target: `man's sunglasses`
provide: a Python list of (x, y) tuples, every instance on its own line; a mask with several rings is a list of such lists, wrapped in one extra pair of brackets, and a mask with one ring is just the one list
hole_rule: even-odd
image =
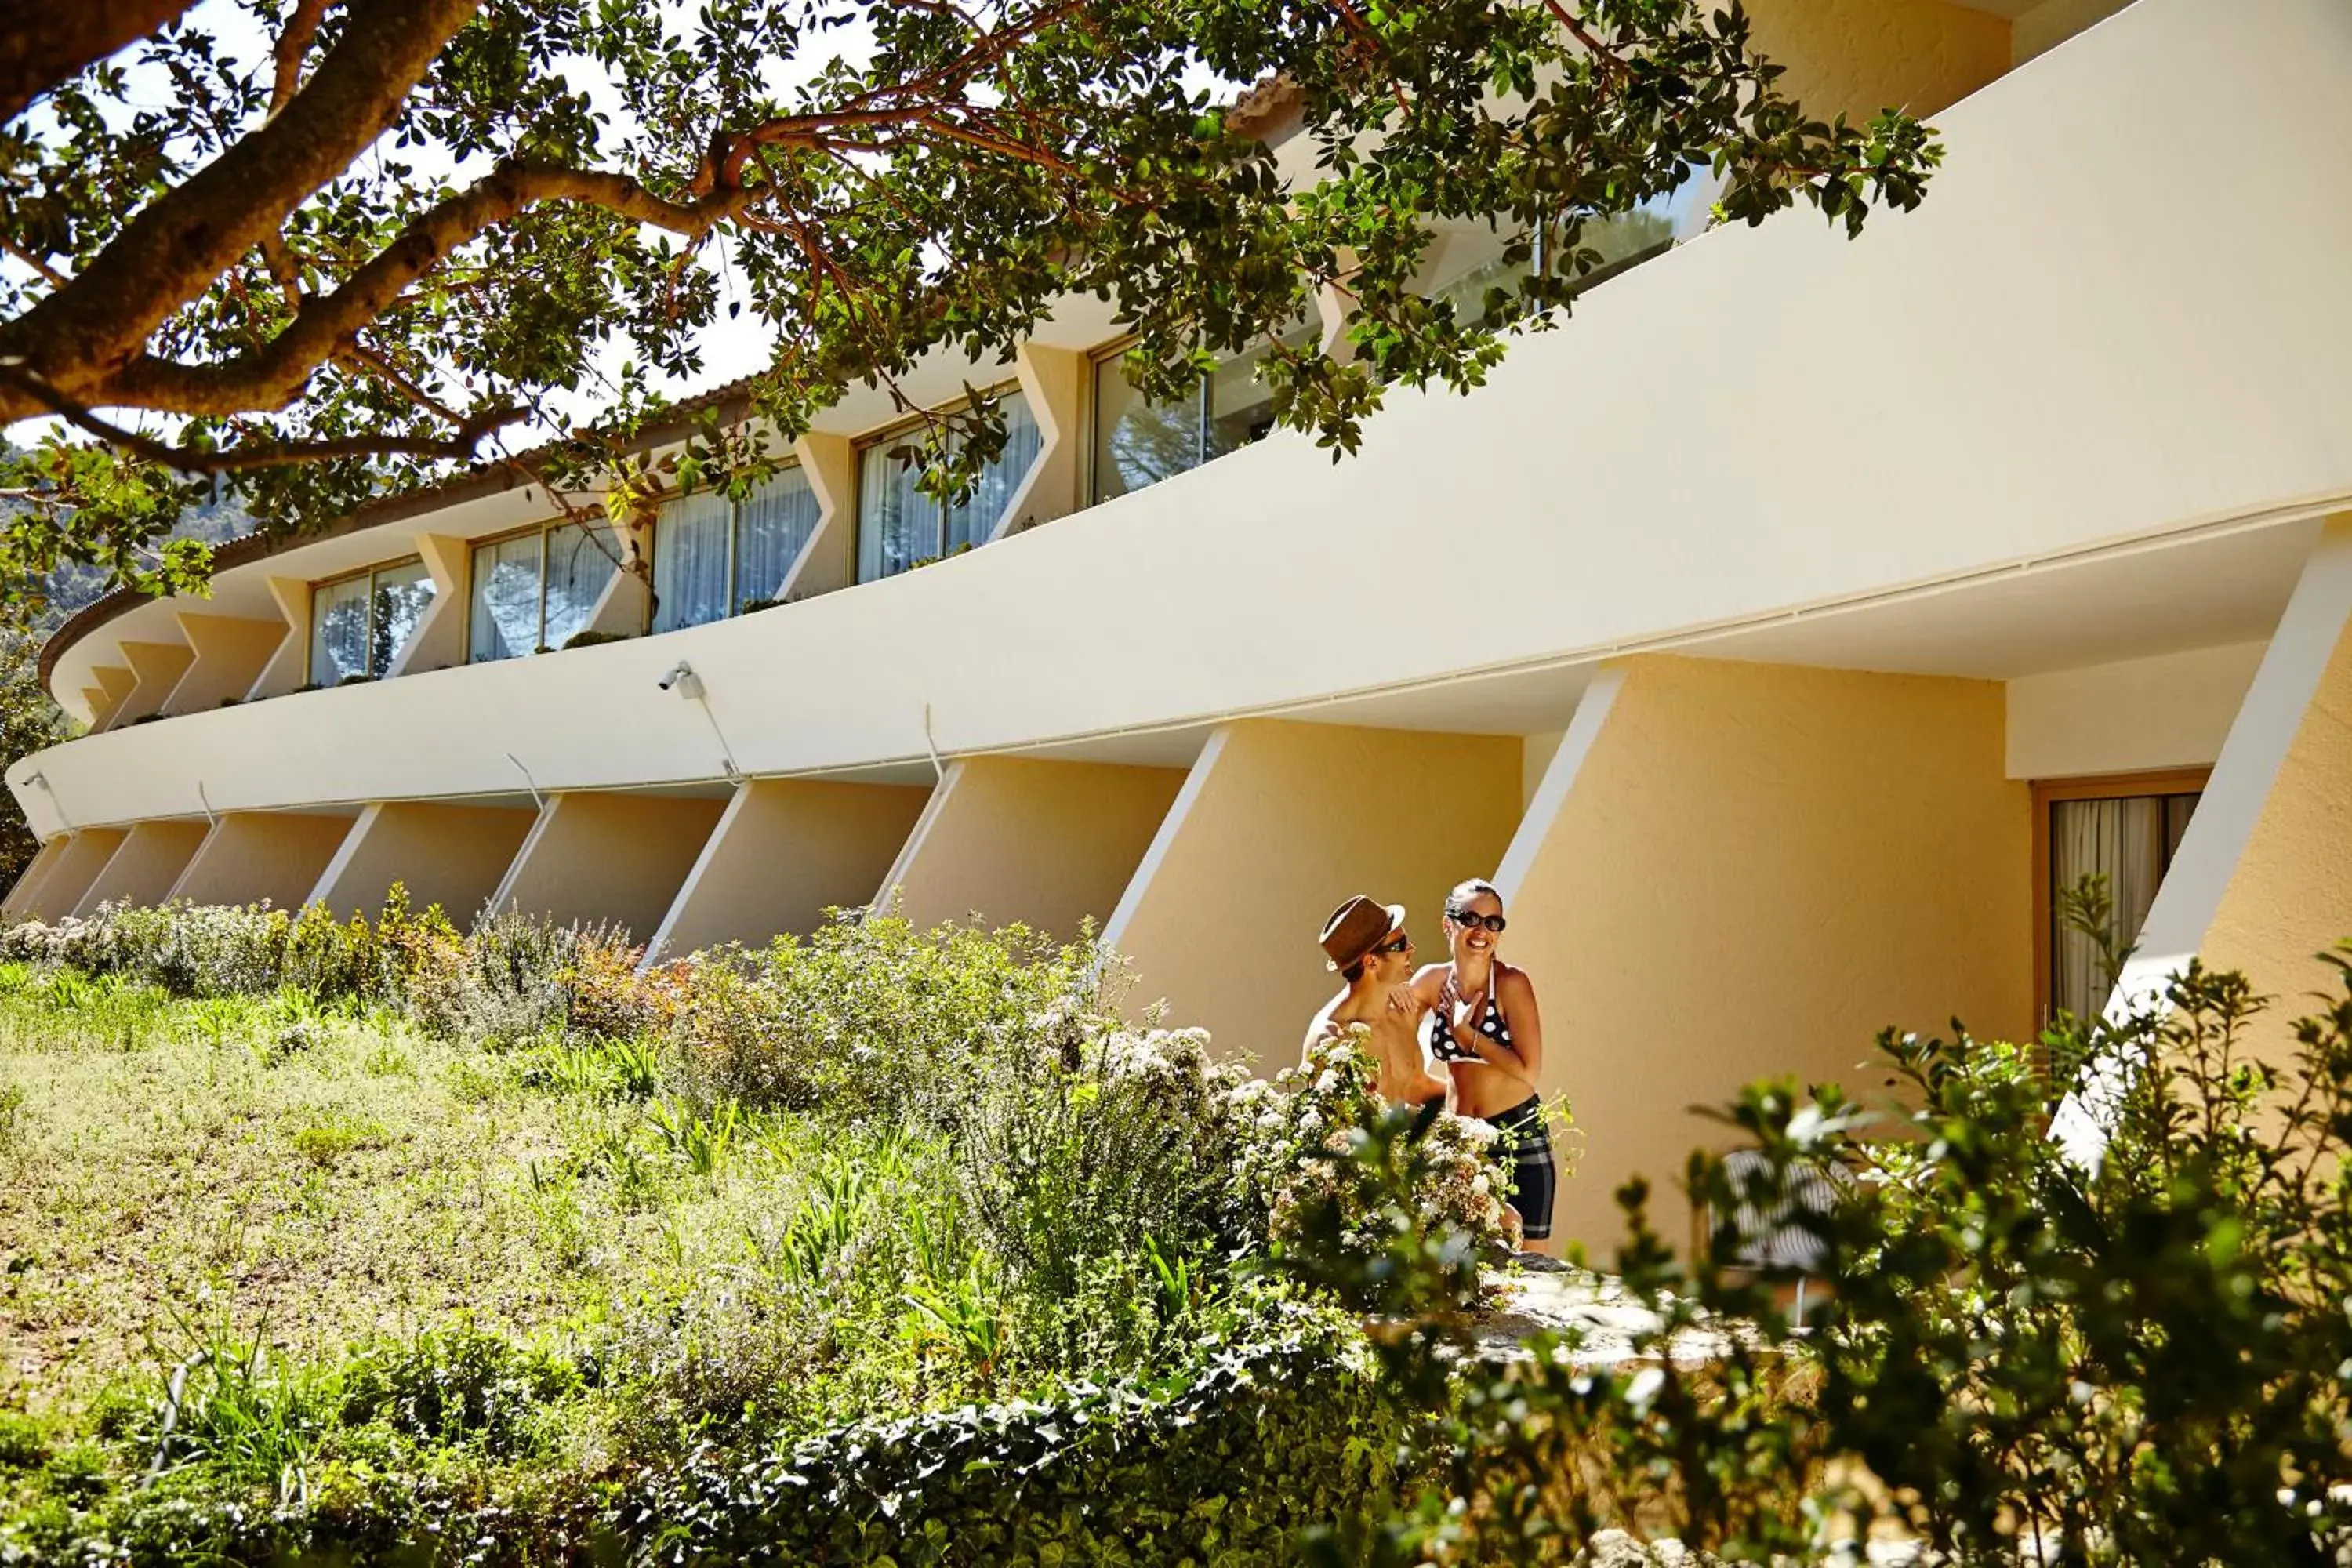
[(1495, 934), (1501, 934), (1507, 928), (1507, 919), (1502, 914), (1484, 915), (1463, 910), (1448, 910), (1447, 919), (1465, 930), (1482, 928)]
[(1375, 954), (1391, 955), (1412, 952), (1413, 944), (1408, 933), (1400, 932), (1387, 942), (1376, 946), (1372, 951)]

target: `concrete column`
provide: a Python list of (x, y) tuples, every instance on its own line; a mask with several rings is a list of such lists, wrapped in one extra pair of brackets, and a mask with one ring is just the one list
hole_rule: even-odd
[(460, 928), (469, 923), (493, 894), (535, 823), (530, 810), (416, 802), (387, 802), (366, 806), (307, 899), (340, 919), (357, 913), (373, 918), (383, 906), (394, 883), (404, 886), (412, 909), (438, 905)]
[(658, 508), (650, 506), (624, 521), (612, 521), (612, 542), (620, 553), (617, 566), (583, 629), (603, 635), (625, 637), (644, 634), (649, 626), (652, 605), (651, 563)]
[(122, 901), (144, 907), (163, 903), (207, 837), (210, 828), (206, 822), (163, 819), (134, 825), (99, 876), (91, 882), (71, 912), (84, 917), (94, 913), (100, 904)]
[(0, 915), (14, 917), (26, 914), (30, 904), (37, 896), (40, 886), (67, 855), (71, 840), (70, 833), (58, 833), (46, 839), (36, 855), (21, 873), (0, 905)]
[(1024, 342), (1015, 352), (1018, 380), (1040, 430), (1041, 447), (1029, 472), (1015, 489), (990, 538), (998, 539), (1081, 509), (1087, 456), (1085, 447), (1092, 361), (1085, 353)]
[(28, 900), (24, 911), (30, 918), (53, 922), (71, 914), (128, 836), (125, 828), (97, 827), (76, 830), (50, 872)]
[(1104, 922), (1116, 906), (1185, 780), (1181, 770), (1007, 758), (974, 758), (953, 762), (876, 896), (918, 927), (975, 917), (995, 927), (1019, 922), (1060, 937), (1076, 937), (1083, 921)]
[(919, 816), (929, 792), (921, 787), (806, 780), (758, 780), (740, 784), (647, 949), (655, 959), (677, 957), (732, 941), (758, 944), (784, 933), (805, 934), (818, 928), (827, 909), (865, 905), (882, 882)]
[(138, 684), (137, 677), (128, 668), (97, 667), (90, 671), (95, 687), (84, 689), (82, 695), (91, 706), (89, 722), (91, 732), (102, 731), (111, 725)]
[(1519, 817), (1519, 739), (1249, 720), (1220, 728), (1195, 764), (1107, 927), (1106, 939), (1138, 968), (1138, 999), (1168, 998), (1174, 1024), (1209, 1027), (1224, 1054), (1248, 1053), (1269, 1071), (1295, 1060), (1308, 1018), (1337, 990), (1316, 940), (1335, 907), (1356, 892), (1407, 905), (1410, 931), (1429, 958), (1438, 957), (1440, 899), (1459, 879), (1491, 872)]
[(1563, 1186), (1555, 1233), (1606, 1250), (1622, 1234), (1612, 1193), (1636, 1173), (1652, 1179), (1655, 1223), (1670, 1240), (1685, 1236), (1688, 1212), (1674, 1185), (1690, 1149), (1725, 1135), (1687, 1108), (1724, 1103), (1749, 1080), (1785, 1074), (1876, 1095), (1880, 1076), (1864, 1068), (1876, 1031), (1888, 1024), (1937, 1030), (1956, 1016), (1985, 1036), (2017, 1039), (2032, 1024), (2031, 817), (2029, 786), (2004, 777), (2004, 691), (1999, 683), (1665, 657), (1608, 666), (1586, 693), (1496, 875), (1512, 923), (1502, 952), (1531, 974), (1543, 1010), (1546, 1093), (1570, 1101), (1583, 1145), (1576, 1177)]
[(793, 448), (819, 503), (819, 521), (777, 596), (783, 598), (818, 595), (854, 584), (856, 573), (855, 545), (857, 458), (856, 443), (850, 437), (812, 431), (798, 437)]
[(117, 728), (160, 711), (194, 661), (194, 650), (186, 645), (126, 641), (119, 647), (134, 677), (134, 684), (109, 719), (109, 728)]
[(491, 901), (491, 908), (549, 917), (562, 922), (614, 922), (636, 934), (657, 931), (725, 808), (724, 800), (599, 792), (572, 792), (557, 795), (547, 802)]
[(228, 698), (243, 699), (289, 634), (285, 623), (208, 615), (180, 614), (176, 618), (193, 651), (193, 660), (163, 706), (163, 711), (175, 716), (217, 708)]
[(308, 581), (271, 576), (267, 583), (287, 627), (275, 651), (257, 676), (247, 694), (248, 700), (276, 696), (293, 691), (306, 682), (310, 625), (311, 590)]
[(425, 533), (415, 538), (419, 556), (435, 584), (435, 597), (404, 647), (395, 652), (386, 677), (455, 667), (463, 661), (467, 616), (469, 612), (467, 579), (472, 541)]
[(2200, 805), (2142, 928), (2137, 952), (2126, 966), (2111, 1010), (2159, 999), (2169, 979), (2197, 957), (2209, 967), (2243, 970), (2258, 993), (2280, 999), (2252, 1028), (2255, 1047), (2280, 1066), (2292, 1058), (2292, 1020), (2308, 1011), (2307, 994), (2334, 988), (2334, 980), (2313, 957), (2352, 932), (2352, 513), (2330, 520), (2306, 565), (2222, 747)]
[(170, 891), (169, 898), (197, 905), (247, 905), (266, 901), (277, 908), (299, 909), (353, 826), (351, 816), (253, 811), (224, 813)]

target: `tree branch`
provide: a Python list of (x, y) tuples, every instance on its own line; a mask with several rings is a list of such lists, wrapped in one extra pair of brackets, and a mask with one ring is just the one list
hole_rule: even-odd
[(446, 439), (379, 436), (329, 440), (256, 443), (221, 451), (176, 447), (107, 421), (23, 365), (0, 362), (0, 380), (43, 405), (47, 411), (125, 451), (186, 474), (226, 473), (355, 457), (402, 456), (436, 460), (470, 461), (484, 437), (525, 417), (528, 410), (509, 406), (481, 410), (458, 425), (455, 436)]
[[(342, 37), (280, 113), (140, 214), (72, 282), (0, 330), (0, 354), (19, 356), (65, 394), (92, 394), (141, 356), (148, 338), (172, 311), (200, 295), (241, 256), (278, 233), (287, 214), (342, 172), (396, 120), (404, 100), (443, 47), (477, 11), (482, 0), (381, 0), (357, 9)], [(0, 401), (0, 422), (36, 413), (20, 390)]]
[(16, 120), (37, 99), (90, 65), (124, 48), (191, 8), (194, 0), (14, 0), (0, 11), (0, 126)]
[(268, 115), (276, 117), (294, 97), (299, 86), (302, 62), (323, 18), (329, 0), (298, 0), (274, 48), (275, 77)]

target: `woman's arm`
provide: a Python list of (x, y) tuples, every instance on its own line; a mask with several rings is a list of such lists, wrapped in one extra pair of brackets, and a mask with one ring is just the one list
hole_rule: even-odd
[(1543, 1062), (1543, 1042), (1541, 1023), (1532, 983), (1524, 971), (1514, 968), (1499, 971), (1496, 980), (1496, 1000), (1512, 1039), (1512, 1047), (1518, 1059), (1518, 1071), (1533, 1088), (1540, 1078)]

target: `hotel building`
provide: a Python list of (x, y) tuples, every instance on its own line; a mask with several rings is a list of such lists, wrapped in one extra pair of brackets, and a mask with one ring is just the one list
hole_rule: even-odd
[[(2325, 980), (2310, 958), (2352, 923), (2352, 7), (2329, 0), (1750, 0), (1759, 42), (1816, 113), (1901, 104), (1933, 119), (1948, 153), (1924, 205), (1847, 241), (1807, 211), (1706, 233), (1701, 184), (1610, 232), (1614, 264), (1562, 331), (1526, 337), (1472, 396), (1394, 391), (1346, 462), (1267, 424), (1248, 362), (1224, 365), (1181, 407), (1139, 405), (1101, 306), (1075, 300), (1001, 366), (936, 362), (915, 386), (942, 405), (966, 384), (1003, 384), (1012, 439), (971, 500), (945, 511), (911, 487), (882, 394), (848, 396), (750, 498), (688, 494), (623, 535), (502, 470), (373, 507), (320, 533), (225, 546), (210, 598), (100, 600), (45, 649), (45, 679), (90, 733), (16, 764), (6, 778), (46, 846), (5, 907), (50, 920), (125, 898), (373, 909), (395, 880), (462, 918), (488, 906), (623, 923), (667, 954), (814, 928), (827, 909), (893, 899), (908, 917), (1098, 926), (1175, 1018), (1278, 1064), (1330, 985), (1313, 939), (1331, 907), (1357, 890), (1405, 903), (1431, 955), (1444, 889), (1474, 873), (1496, 878), (1545, 1010), (1549, 1081), (1582, 1126), (1581, 1172), (1562, 1194), (1565, 1235), (1613, 1235), (1612, 1186), (1635, 1170), (1665, 1179), (1711, 1128), (1686, 1111), (1775, 1071), (1875, 1089), (1857, 1067), (1884, 1024), (2025, 1036), (2049, 1006), (2098, 1007), (2105, 994), (2081, 942), (2053, 929), (2052, 889), (2104, 871), (2153, 972), (2199, 953), (2292, 1002)], [(1430, 286), (1476, 289), (1495, 241), (1465, 228), (1432, 257)]]

